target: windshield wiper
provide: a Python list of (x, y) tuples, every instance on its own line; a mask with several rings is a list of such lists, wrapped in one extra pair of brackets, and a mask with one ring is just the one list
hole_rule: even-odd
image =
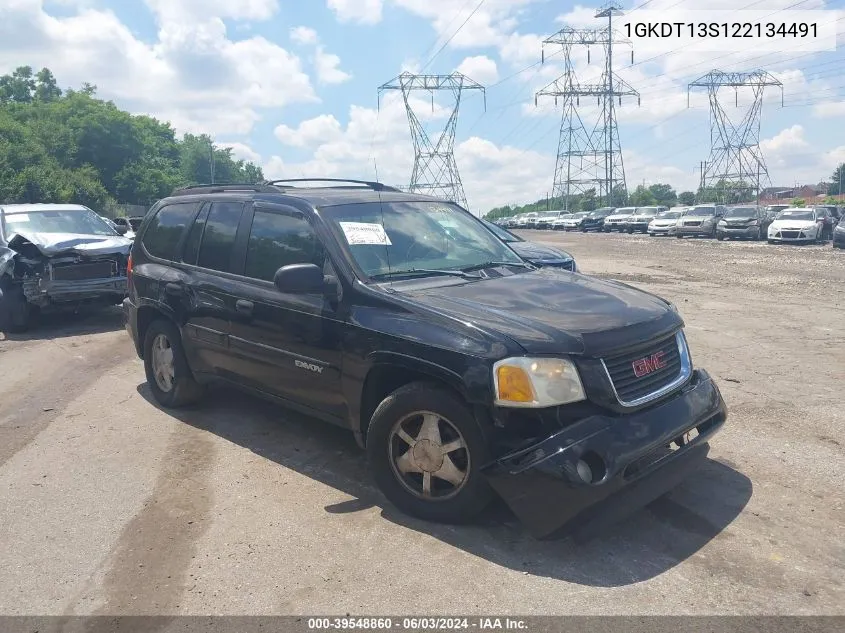
[(471, 271), (500, 266), (513, 266), (532, 269), (536, 268), (532, 264), (524, 262), (491, 261), (467, 267), (462, 269), (464, 271)]
[(372, 279), (385, 279), (402, 275), (417, 274), (442, 275), (453, 276), (468, 279), (479, 279), (481, 276), (471, 274), (462, 270), (438, 269), (427, 269), (414, 268), (402, 270), (392, 271), (369, 276)]

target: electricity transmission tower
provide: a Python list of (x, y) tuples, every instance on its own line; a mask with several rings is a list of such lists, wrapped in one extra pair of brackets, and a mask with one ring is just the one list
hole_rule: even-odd
[[(467, 203), (454, 155), (454, 143), (462, 91), (467, 90), (480, 90), (484, 95), (486, 111), (486, 95), (484, 87), (458, 72), (447, 75), (429, 75), (405, 72), (378, 88), (379, 108), (382, 92), (389, 90), (398, 90), (402, 92), (415, 152), (414, 165), (408, 190), (445, 198), (467, 208)], [(433, 112), (435, 91), (450, 92), (453, 100), (451, 114), (435, 143), (428, 134), (413, 109), (410, 99), (415, 90), (430, 92)]]
[[(713, 70), (688, 85), (688, 101), (690, 90), (694, 88), (706, 88), (709, 96), (711, 149), (708, 160), (703, 163), (700, 186), (702, 191), (711, 191), (716, 197), (715, 202), (728, 203), (747, 201), (761, 191), (761, 183), (771, 184), (767, 168), (759, 144), (763, 95), (766, 87), (773, 86), (780, 87), (783, 101), (783, 84), (768, 72), (760, 70), (744, 73)], [(752, 88), (753, 101), (737, 124), (728, 117), (718, 92), (723, 88), (734, 88), (735, 107), (739, 107), (738, 90), (745, 87)]]
[[(563, 108), (552, 196), (563, 198), (565, 209), (569, 209), (571, 197), (594, 188), (607, 206), (614, 206), (614, 192), (625, 191), (625, 177), (615, 112), (615, 99), (621, 103), (622, 96), (636, 96), (639, 104), (639, 93), (613, 73), (612, 64), (614, 40), (611, 17), (619, 12), (619, 6), (611, 2), (597, 12), (596, 18), (608, 18), (608, 26), (603, 29), (574, 29), (567, 27), (545, 40), (542, 45), (553, 44), (562, 46), (564, 74), (535, 94), (535, 105), (539, 97), (554, 97), (556, 105), (560, 98), (563, 102)], [(572, 59), (572, 49), (576, 46), (587, 46), (588, 64), (590, 59), (590, 46), (601, 46), (605, 54), (605, 65), (599, 83), (583, 84), (578, 81)], [(581, 97), (595, 97), (600, 111), (598, 119), (589, 131), (578, 110)], [(623, 40), (617, 43), (630, 43)]]

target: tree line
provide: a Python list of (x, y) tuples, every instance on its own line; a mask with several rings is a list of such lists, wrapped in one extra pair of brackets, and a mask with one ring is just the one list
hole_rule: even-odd
[(148, 206), (180, 186), (211, 182), (256, 183), (264, 178), (260, 167), (251, 162), (235, 159), (230, 148), (215, 146), (208, 135), (185, 134), (178, 139), (170, 124), (145, 115), (133, 115), (118, 108), (114, 103), (96, 97), (96, 86), (85, 83), (78, 89), (61, 90), (52, 72), (46, 67), (35, 73), (31, 67), (23, 66), (0, 78), (0, 202), (82, 203), (101, 214), (112, 215), (117, 203)]

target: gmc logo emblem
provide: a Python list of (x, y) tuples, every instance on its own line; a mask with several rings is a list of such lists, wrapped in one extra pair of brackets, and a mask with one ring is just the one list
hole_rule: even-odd
[(636, 377), (642, 377), (666, 366), (668, 362), (664, 360), (665, 352), (661, 351), (651, 355), (637, 360), (632, 363), (632, 368)]

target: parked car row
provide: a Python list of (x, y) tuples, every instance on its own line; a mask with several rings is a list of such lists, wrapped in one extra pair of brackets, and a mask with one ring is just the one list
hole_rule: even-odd
[(832, 239), (835, 248), (843, 248), (843, 230), (838, 227), (843, 209), (832, 205), (816, 205), (808, 207), (792, 207), (788, 205), (773, 205), (765, 207), (753, 205), (728, 206), (713, 204), (700, 204), (695, 206), (670, 208), (658, 206), (603, 208), (590, 212), (555, 212), (554, 218), (549, 214), (532, 218), (509, 218), (499, 222), (501, 226), (519, 228), (548, 228), (554, 230), (644, 233), (652, 236), (672, 235), (680, 239), (686, 237), (708, 237), (720, 240), (731, 239), (766, 240), (770, 243), (793, 242), (826, 242)]

